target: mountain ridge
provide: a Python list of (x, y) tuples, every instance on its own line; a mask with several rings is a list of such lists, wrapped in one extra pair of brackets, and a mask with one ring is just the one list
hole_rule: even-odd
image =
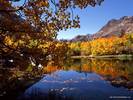
[(113, 19), (107, 22), (107, 24), (106, 24), (97, 32), (93, 34), (82, 35), (78, 35), (69, 41), (72, 41), (70, 42), (83, 41), (89, 41), (93, 39), (101, 38), (105, 38), (113, 36), (118, 36), (118, 37), (122, 35), (122, 34), (129, 33), (133, 33), (133, 16), (124, 16), (119, 19)]

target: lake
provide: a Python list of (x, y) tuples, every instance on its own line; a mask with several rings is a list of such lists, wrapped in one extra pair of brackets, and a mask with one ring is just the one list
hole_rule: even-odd
[(44, 75), (43, 75), (42, 79), (37, 82), (28, 88), (24, 93), (17, 97), (18, 100), (133, 100), (133, 61), (131, 60), (127, 60), (107, 59), (87, 59), (83, 58), (85, 59), (72, 59), (66, 60), (63, 64), (59, 66), (50, 64), (47, 66), (43, 68)]

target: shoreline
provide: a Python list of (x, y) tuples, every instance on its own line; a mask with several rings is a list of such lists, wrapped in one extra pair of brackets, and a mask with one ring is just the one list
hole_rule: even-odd
[(15, 81), (16, 83), (15, 82), (16, 86), (15, 88), (12, 88), (7, 91), (6, 90), (4, 95), (3, 93), (0, 97), (0, 99), (5, 100), (11, 100), (9, 99), (17, 100), (19, 96), (21, 96), (25, 91), (27, 89), (34, 84), (39, 81), (42, 77), (43, 76), (38, 76), (30, 79), (26, 79), (18, 80), (17, 78), (16, 82), (14, 79), (14, 83)]
[(92, 55), (88, 56), (71, 56), (71, 58), (89, 58), (90, 59), (97, 58), (101, 59), (99, 58), (104, 59), (108, 59), (112, 58), (117, 59), (133, 59), (133, 55), (129, 54), (122, 54), (120, 55), (109, 55), (95, 56)]

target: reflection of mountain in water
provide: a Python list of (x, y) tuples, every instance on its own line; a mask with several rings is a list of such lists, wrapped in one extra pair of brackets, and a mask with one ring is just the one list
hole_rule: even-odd
[[(126, 95), (130, 97), (130, 95), (133, 91), (129, 91), (133, 89), (133, 61), (125, 60), (107, 59), (109, 60), (97, 59), (67, 59), (65, 63), (61, 63), (61, 65), (54, 64), (54, 62), (49, 62), (47, 66), (43, 68), (44, 77), (41, 81), (41, 85), (39, 82), (39, 85), (34, 84), (34, 85), (30, 87), (31, 92), (28, 92), (28, 96), (30, 94), (32, 100), (38, 100), (38, 99), (42, 100), (50, 98), (53, 100), (59, 100), (60, 97), (61, 99), (62, 100), (73, 100), (73, 95), (75, 95), (74, 93), (79, 93), (83, 95), (81, 96), (77, 94), (77, 98), (79, 96), (87, 99), (84, 100), (88, 100), (88, 94), (91, 99), (92, 100), (100, 100), (95, 98), (93, 98), (96, 94), (102, 97), (104, 95), (103, 99), (108, 97), (114, 93), (116, 95)], [(34, 76), (38, 76), (38, 72), (40, 75), (43, 71), (38, 71), (31, 66), (30, 66), (23, 72), (22, 73), (19, 69), (15, 69), (10, 71), (6, 70), (8, 69), (0, 70), (0, 95), (4, 95), (6, 96), (4, 97), (9, 97), (16, 96), (12, 98), (15, 98), (20, 92), (20, 88), (17, 88), (19, 83), (22, 86), (18, 86), (22, 88), (24, 84), (21, 83), (25, 81), (26, 80), (30, 80)], [(65, 91), (60, 93), (68, 93), (69, 96), (64, 98), (64, 94), (60, 94), (59, 90), (60, 91)], [(44, 93), (46, 88), (49, 90), (45, 95)], [(11, 92), (12, 88), (13, 90), (14, 91), (18, 91), (18, 93), (16, 92)], [(9, 94), (8, 96), (7, 95), (3, 93), (9, 93)], [(75, 92), (75, 88), (79, 89)], [(28, 73), (30, 73), (31, 77)], [(29, 89), (26, 90), (29, 91)], [(35, 98), (37, 99), (32, 99)]]
[(109, 59), (111, 60), (93, 59), (90, 60), (86, 59), (74, 59), (70, 60), (71, 59), (67, 60), (65, 64), (61, 66), (54, 66), (50, 65), (46, 67), (43, 68), (44, 73), (48, 73), (38, 82), (26, 90), (24, 94), (18, 98), (20, 98), (20, 100), (45, 100), (73, 100), (107, 100), (112, 96), (123, 96), (127, 97), (125, 100), (129, 98), (129, 100), (132, 98), (133, 91), (128, 89), (133, 89), (133, 77), (132, 79), (133, 71), (133, 62), (131, 61), (125, 61), (117, 60)]
[(54, 66), (50, 66), (44, 67), (44, 72), (47, 73), (51, 73), (58, 70), (74, 70), (78, 72), (90, 73), (94, 73), (98, 74), (103, 77), (104, 80), (106, 80), (110, 81), (112, 85), (119, 87), (119, 86), (123, 86), (130, 89), (133, 88), (133, 63), (132, 61), (122, 60), (110, 59), (110, 60), (94, 59), (89, 60), (85, 59), (74, 59), (67, 61), (62, 67)]

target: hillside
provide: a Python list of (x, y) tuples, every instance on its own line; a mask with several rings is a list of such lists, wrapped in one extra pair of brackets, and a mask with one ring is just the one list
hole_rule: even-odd
[(82, 41), (87, 41), (92, 40), (92, 35), (90, 34), (86, 34), (88, 35), (78, 35), (74, 38), (70, 40), (71, 42)]
[(77, 36), (70, 41), (75, 41), (73, 42), (78, 41), (85, 41), (94, 39), (104, 37), (116, 36), (120, 36), (124, 33), (132, 33), (133, 31), (133, 16), (125, 16), (119, 19), (113, 19), (111, 20), (97, 32), (92, 35), (88, 34), (90, 35), (86, 34), (88, 35), (81, 35)]

